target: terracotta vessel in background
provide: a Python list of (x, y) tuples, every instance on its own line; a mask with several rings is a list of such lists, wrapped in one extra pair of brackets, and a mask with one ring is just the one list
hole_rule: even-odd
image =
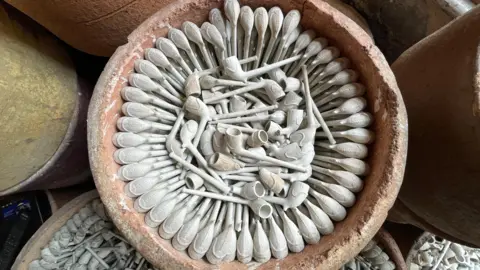
[[(334, 233), (324, 237), (320, 244), (307, 246), (301, 253), (291, 254), (283, 260), (273, 260), (258, 266), (259, 270), (277, 267), (284, 269), (336, 269), (357, 254), (374, 236), (383, 223), (395, 199), (402, 181), (406, 157), (407, 137), (407, 122), (405, 108), (393, 75), (384, 57), (366, 33), (354, 22), (324, 1), (281, 1), (265, 0), (263, 1), (241, 1), (242, 5), (273, 7), (277, 5), (285, 12), (294, 9), (302, 10), (302, 26), (306, 29), (311, 28), (329, 40), (341, 50), (342, 54), (349, 58), (359, 72), (361, 81), (367, 88), (367, 98), (375, 119), (373, 127), (377, 138), (371, 149), (370, 161), (372, 172), (365, 180), (365, 186), (346, 219), (336, 225)], [(115, 176), (119, 167), (112, 158), (116, 148), (112, 143), (112, 136), (117, 131), (115, 123), (121, 115), (122, 99), (119, 91), (128, 84), (126, 79), (133, 70), (134, 61), (144, 55), (144, 49), (154, 46), (154, 37), (166, 36), (168, 30), (167, 25), (179, 27), (183, 21), (189, 20), (199, 25), (208, 19), (210, 9), (222, 7), (223, 1), (203, 0), (199, 1), (187, 0), (165, 7), (143, 23), (129, 37), (129, 43), (120, 47), (110, 59), (96, 86), (89, 110), (88, 133), (90, 163), (96, 184), (103, 201), (117, 227), (141, 254), (156, 266), (165, 269), (208, 269), (216, 267), (223, 269), (246, 269), (247, 266), (236, 261), (215, 266), (209, 264), (202, 260), (192, 260), (188, 255), (173, 248), (170, 242), (161, 238), (156, 231), (146, 226), (143, 214), (136, 212), (133, 206), (133, 200), (124, 193), (125, 182), (117, 180)]]
[(449, 240), (480, 246), (480, 234), (477, 227), (480, 222), (480, 201), (478, 197), (480, 189), (480, 52), (480, 7), (477, 7), (415, 45), (402, 54), (392, 67), (403, 95), (409, 116), (410, 130), (408, 157), (405, 180), (397, 201), (389, 216), (392, 221), (412, 224)]

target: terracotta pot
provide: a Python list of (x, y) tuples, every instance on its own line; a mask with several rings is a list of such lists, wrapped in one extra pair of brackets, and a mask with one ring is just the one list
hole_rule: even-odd
[(86, 146), (86, 120), (89, 95), (88, 88), (77, 75), (73, 63), (62, 44), (44, 29), (30, 19), (7, 5), (0, 3), (0, 58), (2, 62), (0, 69), (0, 107), (3, 111), (0, 115), (0, 151), (3, 155), (0, 161), (0, 196), (20, 191), (61, 187), (71, 185), (85, 180), (89, 173)]
[(55, 189), (50, 189), (45, 191), (53, 215), (55, 213), (65, 205), (77, 197), (86, 192), (93, 189), (92, 187), (93, 183), (92, 184), (82, 185), (77, 185), (70, 187)]
[(47, 246), (54, 234), (76, 213), (87, 204), (99, 196), (96, 190), (82, 194), (82, 195), (74, 199), (57, 211), (41, 226), (24, 246), (18, 255), (11, 269), (22, 270), (27, 270), (30, 262), (39, 258), (41, 250), (46, 246)]
[(480, 8), (477, 7), (406, 51), (392, 66), (403, 94), (410, 119), (410, 134), (409, 157), (404, 184), (391, 215), (392, 221), (412, 224), (450, 240), (480, 246), (480, 234), (476, 233), (480, 218), (480, 203), (478, 199), (480, 172), (480, 120), (478, 116), (480, 93)]
[[(378, 136), (371, 150), (370, 162), (372, 171), (365, 181), (365, 187), (346, 219), (336, 225), (334, 234), (323, 237), (320, 244), (307, 246), (303, 252), (289, 255), (285, 260), (272, 260), (258, 267), (262, 269), (277, 267), (284, 269), (303, 269), (315, 267), (319, 269), (336, 269), (360, 251), (375, 234), (385, 220), (387, 213), (394, 201), (402, 181), (406, 156), (407, 136), (407, 122), (405, 109), (393, 75), (381, 52), (373, 44), (371, 38), (356, 24), (324, 1), (242, 1), (242, 3), (253, 7), (278, 5), (285, 11), (295, 8), (301, 10), (303, 15), (302, 24), (305, 29), (311, 28), (327, 38), (355, 63), (363, 82), (369, 90), (366, 95), (376, 120), (373, 128)], [(167, 240), (160, 238), (157, 231), (146, 226), (144, 222), (144, 215), (136, 212), (133, 208), (133, 201), (123, 193), (125, 182), (116, 180), (116, 173), (119, 167), (113, 160), (113, 154), (116, 149), (112, 142), (112, 136), (116, 131), (116, 122), (121, 114), (122, 99), (119, 92), (126, 84), (126, 78), (133, 70), (133, 61), (143, 56), (144, 48), (153, 47), (154, 37), (165, 36), (167, 32), (166, 23), (178, 28), (186, 18), (198, 24), (207, 20), (209, 9), (223, 6), (223, 1), (200, 1), (188, 0), (166, 7), (147, 20), (129, 36), (129, 43), (117, 49), (107, 65), (96, 86), (89, 110), (88, 130), (89, 152), (93, 175), (101, 197), (115, 224), (142, 255), (157, 267), (167, 269), (205, 269), (217, 267), (200, 260), (193, 260), (185, 253), (176, 251)], [(248, 266), (235, 262), (220, 265), (220, 269), (246, 269)]]
[(382, 247), (384, 252), (388, 255), (391, 261), (396, 265), (396, 269), (399, 270), (407, 270), (407, 267), (403, 256), (401, 251), (394, 238), (392, 237), (388, 231), (382, 228), (377, 234), (376, 234), (374, 239), (376, 240), (378, 245)]
[[(141, 23), (157, 11), (176, 1), (170, 0), (152, 1), (154, 0), (141, 0), (137, 1), (125, 0), (116, 1), (108, 0), (86, 1), (65, 0), (58, 2), (47, 0), (26, 1), (22, 0), (7, 0), (5, 1), (26, 14), (47, 28), (53, 33), (73, 47), (90, 54), (101, 56), (109, 56), (114, 52), (117, 47), (126, 43), (128, 35)], [(342, 3), (338, 0), (325, 0), (334, 4), (344, 13), (362, 26), (366, 31), (370, 33), (364, 19), (352, 8)]]

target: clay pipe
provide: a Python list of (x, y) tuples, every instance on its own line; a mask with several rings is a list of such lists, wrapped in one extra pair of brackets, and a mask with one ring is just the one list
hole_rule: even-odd
[(312, 174), (312, 167), (310, 166), (306, 167), (308, 168), (307, 172), (303, 172), (285, 173), (279, 173), (278, 175), (283, 179), (287, 180), (291, 183), (297, 181), (304, 181), (308, 179)]
[(234, 217), (233, 219), (234, 211), (234, 203), (228, 203), (226, 218), (223, 231), (222, 231), (214, 238), (210, 247), (206, 254), (206, 257), (209, 262), (213, 264), (218, 264), (223, 261), (228, 262), (235, 260), (236, 242), (236, 234), (234, 228)]
[(246, 165), (245, 164), (239, 161), (235, 160), (229, 156), (217, 152), (210, 156), (208, 163), (212, 168), (218, 171), (229, 171), (238, 170), (244, 167)]
[(214, 8), (210, 10), (209, 15), (209, 20), (217, 29), (222, 36), (226, 48), (227, 48), (228, 51), (230, 46), (230, 37), (227, 35), (226, 24), (221, 11), (217, 8)]
[(265, 201), (280, 205), (282, 206), (284, 210), (291, 208), (297, 207), (303, 203), (308, 196), (308, 192), (310, 188), (310, 186), (302, 182), (296, 181), (291, 184), (288, 193), (287, 197), (283, 198), (276, 197), (270, 196), (265, 196), (264, 199)]
[(259, 160), (264, 161), (280, 166), (299, 171), (305, 172), (306, 168), (296, 165), (280, 160), (265, 156), (262, 156), (253, 154), (244, 148), (243, 143), (243, 136), (241, 131), (235, 128), (228, 128), (226, 131), (226, 140), (227, 146), (231, 151), (240, 156)]
[(320, 208), (316, 205), (311, 202), (310, 202), (308, 198), (304, 203), (310, 215), (311, 220), (313, 221), (319, 232), (323, 235), (327, 235), (332, 233), (334, 229), (334, 225), (327, 214)]
[(267, 10), (263, 7), (259, 7), (254, 11), (254, 15), (255, 27), (257, 31), (257, 36), (256, 53), (257, 59), (254, 63), (253, 68), (254, 69), (258, 68), (261, 58), (265, 43), (265, 36), (268, 26), (268, 14)]
[[(239, 22), (244, 31), (244, 40), (243, 55), (244, 59), (249, 57), (250, 49), (250, 45), (252, 30), (254, 26), (254, 14), (252, 10), (249, 6), (243, 6), (240, 10), (240, 15)], [(243, 69), (246, 69), (246, 65), (244, 65)]]
[(149, 48), (145, 49), (145, 58), (157, 66), (164, 68), (164, 69), (172, 74), (175, 78), (177, 80), (181, 83), (184, 83), (185, 81), (184, 77), (180, 74), (176, 68), (172, 65), (165, 54), (161, 51), (157, 49), (153, 48)]
[[(199, 72), (199, 75), (202, 76), (216, 73), (220, 71), (222, 67), (218, 66), (212, 68), (204, 70)], [(242, 65), (248, 63), (255, 61), (257, 58), (257, 56), (254, 56), (239, 60), (238, 59), (238, 63)], [(211, 89), (212, 92), (215, 92), (213, 91), (215, 90)]]
[(327, 81), (325, 83), (317, 85), (313, 91), (312, 92), (313, 96), (316, 96), (317, 94), (329, 89), (330, 87), (335, 86), (339, 86), (350, 83), (355, 82), (358, 78), (358, 73), (353, 70), (349, 69), (345, 69), (347, 70), (343, 70), (336, 74)]
[(302, 235), (304, 240), (309, 244), (317, 244), (320, 240), (320, 234), (317, 229), (315, 223), (308, 217), (299, 210), (296, 208), (290, 208), (293, 213), (296, 219), (299, 230)]
[(184, 160), (180, 157), (174, 153), (170, 153), (170, 157), (179, 163), (183, 166), (200, 176), (207, 182), (211, 185), (219, 190), (223, 193), (227, 193), (230, 192), (231, 188), (229, 186), (222, 182), (214, 178), (198, 168)]
[(222, 202), (220, 201), (216, 201), (213, 207), (213, 209), (209, 219), (208, 219), (207, 223), (198, 233), (194, 238), (188, 249), (189, 256), (193, 259), (201, 259), (207, 252), (210, 246), (213, 239), (215, 222), (217, 219)]
[(192, 140), (196, 134), (198, 129), (198, 123), (193, 120), (188, 120), (182, 127), (180, 131), (180, 138), (182, 142), (182, 146), (188, 149), (193, 155), (197, 160), (197, 162), (215, 178), (221, 182), (221, 179), (216, 172), (209, 167), (207, 162), (203, 156), (200, 153), (196, 147), (192, 144)]
[(185, 51), (190, 60), (196, 69), (201, 71), (203, 69), (202, 68), (196, 57), (194, 52), (190, 45), (189, 41), (185, 34), (180, 30), (172, 27), (170, 27), (169, 30), (168, 34), (168, 38), (176, 45), (176, 47), (181, 49)]
[[(221, 119), (209, 122), (212, 124), (225, 123), (229, 124), (238, 123), (242, 123), (253, 122), (270, 120), (276, 123), (282, 123), (284, 122), (286, 117), (284, 112), (282, 111), (275, 111), (274, 113), (265, 115), (260, 115), (244, 117), (231, 118), (227, 119)], [(259, 109), (255, 109), (253, 110), (257, 110)]]
[(275, 206), (276, 211), (281, 219), (283, 224), (283, 229), (284, 235), (287, 241), (287, 245), (289, 250), (292, 252), (296, 252), (296, 253), (300, 252), (304, 249), (305, 245), (301, 234), (300, 233), (299, 229), (292, 220), (290, 220), (288, 216), (286, 214), (279, 206)]
[(360, 112), (364, 109), (366, 108), (367, 103), (365, 99), (361, 97), (355, 97), (347, 100), (338, 107), (322, 113), (322, 116), (325, 118), (338, 115), (351, 115)]
[(340, 185), (328, 183), (312, 178), (311, 178), (306, 181), (318, 187), (319, 187), (326, 192), (330, 196), (345, 207), (350, 207), (354, 205), (356, 198), (355, 199), (355, 194), (348, 189)]
[(349, 67), (351, 61), (347, 58), (343, 57), (342, 58), (338, 58), (334, 60), (327, 64), (323, 70), (315, 77), (312, 76), (312, 86), (316, 85), (318, 82), (322, 81), (326, 77), (334, 75), (343, 70)]
[(262, 107), (257, 108), (248, 110), (240, 111), (218, 115), (212, 116), (212, 120), (227, 119), (233, 119), (237, 117), (253, 114), (260, 113), (258, 112), (263, 112), (277, 109), (278, 107), (278, 105), (274, 105)]
[(296, 10), (291, 10), (285, 16), (283, 22), (282, 29), (281, 34), (282, 32), (282, 36), (281, 38), (272, 62), (276, 62), (280, 60), (280, 55), (283, 53), (281, 52), (287, 49), (283, 46), (287, 43), (286, 42), (289, 37), (295, 30), (299, 24), (300, 23), (301, 15), (300, 11)]
[[(295, 42), (294, 48), (290, 56), (301, 56), (300, 52), (306, 48), (312, 42), (316, 35), (315, 31), (314, 31), (310, 29), (301, 33)], [(293, 63), (291, 63), (287, 65), (282, 69), (287, 73), (291, 73), (289, 71), (292, 67)]]
[(261, 65), (267, 63), (269, 59), (278, 36), (283, 25), (283, 21), (284, 17), (282, 10), (278, 7), (276, 6), (269, 9), (268, 14), (269, 18), (268, 19), (270, 31), (270, 38), (262, 60)]
[(219, 100), (225, 99), (233, 96), (243, 94), (254, 90), (264, 88), (269, 98), (273, 101), (275, 101), (284, 96), (285, 94), (282, 88), (279, 84), (272, 80), (263, 80), (257, 83), (253, 83), (237, 89), (227, 92), (223, 94), (214, 96), (203, 101), (207, 104), (210, 104)]
[(268, 189), (272, 191), (273, 191), (273, 193), (278, 195), (282, 197), (286, 197), (286, 184), (282, 178), (279, 175), (272, 172), (264, 168), (263, 168), (259, 170), (259, 174), (261, 183)]
[(363, 128), (369, 126), (373, 121), (373, 116), (370, 114), (366, 112), (360, 112), (351, 115), (348, 117), (343, 119), (326, 121), (326, 125), (334, 127), (339, 126), (344, 126), (356, 128)]
[(348, 84), (344, 85), (337, 90), (334, 91), (327, 96), (321, 99), (317, 102), (314, 104), (318, 107), (319, 107), (337, 98), (352, 98), (362, 96), (365, 92), (365, 88), (362, 84), (356, 83), (351, 83), (353, 84)]
[(230, 23), (232, 35), (231, 42), (231, 51), (233, 56), (237, 56), (237, 23), (239, 18), (240, 12), (240, 6), (238, 1), (236, 0), (226, 0), (224, 3), (224, 11), (226, 16)]
[(359, 159), (353, 158), (337, 158), (329, 157), (321, 155), (316, 155), (313, 159), (329, 163), (340, 167), (348, 171), (357, 175), (364, 175), (368, 174), (369, 170), (369, 168), (368, 164), (363, 161)]
[(216, 86), (245, 86), (246, 84), (247, 83), (232, 80), (220, 79), (214, 77), (209, 75), (205, 75), (200, 78), (199, 82), (202, 89), (211, 89)]
[(221, 34), (215, 26), (208, 22), (204, 22), (201, 27), (200, 30), (201, 28), (202, 37), (208, 42), (214, 46), (217, 58), (220, 63), (225, 59), (226, 53), (226, 48)]
[(145, 212), (151, 209), (159, 203), (160, 203), (165, 196), (169, 193), (176, 190), (186, 184), (181, 180), (177, 180), (176, 182), (172, 182), (177, 179), (174, 179), (166, 182), (162, 182), (154, 186), (153, 188), (136, 199), (134, 203), (134, 208), (139, 212)]
[(269, 245), (269, 240), (262, 226), (261, 222), (257, 219), (255, 219), (255, 223), (256, 225), (253, 237), (253, 257), (256, 261), (260, 263), (264, 263), (268, 261), (271, 257), (271, 251)]
[(316, 67), (318, 71), (316, 71), (312, 74), (311, 78), (314, 78), (325, 69), (325, 66), (318, 66), (321, 65), (327, 64), (335, 59), (340, 55), (340, 51), (338, 48), (334, 47), (327, 47), (318, 53), (317, 55), (309, 65), (308, 69), (307, 67), (307, 72), (310, 74)]
[(292, 44), (296, 43), (295, 42), (298, 38), (302, 31), (302, 30), (301, 26), (297, 26), (289, 35), (286, 41), (281, 50), (281, 53), (278, 60), (277, 61), (285, 59), (285, 55), (286, 57), (287, 53), (290, 53), (290, 49), (293, 50), (293, 48), (290, 48)]
[(140, 103), (134, 102), (127, 102), (122, 105), (122, 111), (126, 116), (140, 118), (140, 119), (160, 121), (162, 120), (165, 121), (172, 122), (176, 121), (176, 117), (174, 115), (167, 112), (161, 113)]
[(147, 76), (154, 80), (158, 81), (164, 87), (173, 95), (178, 98), (182, 96), (169, 82), (159, 69), (151, 62), (146, 60), (141, 59), (137, 59), (134, 63), (134, 67), (136, 72)]
[(114, 159), (116, 163), (121, 165), (128, 164), (139, 162), (147, 158), (164, 156), (168, 155), (168, 151), (164, 150), (160, 150), (148, 151), (132, 147), (127, 147), (129, 148), (124, 148), (116, 150), (114, 153)]
[(212, 125), (208, 125), (206, 129), (202, 134), (200, 139), (199, 146), (201, 152), (206, 159), (208, 159), (215, 153), (213, 147), (212, 143), (213, 135), (216, 130)]
[(305, 52), (302, 57), (301, 59), (296, 65), (289, 74), (289, 76), (294, 77), (301, 71), (301, 67), (312, 57), (316, 55), (327, 46), (328, 42), (325, 38), (317, 38), (310, 43), (306, 48)]
[(242, 227), (237, 240), (237, 259), (243, 263), (247, 263), (251, 261), (253, 254), (253, 239), (249, 229), (249, 210), (246, 206), (243, 209), (242, 223)]
[(200, 49), (202, 56), (206, 63), (208, 68), (214, 68), (214, 66), (212, 62), (209, 54), (207, 50), (204, 42), (202, 36), (202, 34), (198, 26), (191, 22), (187, 21), (182, 24), (182, 30), (185, 34), (189, 40), (196, 44)]
[(235, 186), (235, 184), (232, 188), (232, 193), (240, 196), (246, 199), (251, 201), (264, 197), (266, 192), (261, 182), (257, 181), (253, 182), (247, 183), (242, 186), (243, 187)]
[(140, 119), (132, 117), (122, 117), (117, 120), (117, 128), (122, 131), (136, 133), (147, 131), (151, 132), (160, 133), (168, 131), (172, 129), (172, 126), (164, 124)]
[(229, 128), (236, 128), (242, 132), (245, 133), (250, 133), (250, 134), (255, 132), (260, 131), (260, 129), (248, 128), (234, 125), (222, 123), (218, 123), (217, 126), (217, 128), (225, 131)]
[(165, 101), (155, 96), (148, 94), (141, 90), (137, 88), (133, 87), (124, 87), (121, 91), (121, 95), (123, 99), (127, 101), (136, 102), (144, 104), (151, 104), (159, 107), (164, 109), (173, 111), (177, 113), (180, 111), (180, 107), (176, 106)]
[[(337, 131), (331, 132), (332, 136), (336, 137), (337, 138), (345, 138), (355, 143), (368, 144), (374, 141), (374, 134), (372, 131), (362, 128), (354, 128), (356, 129), (352, 129), (341, 131)], [(317, 132), (316, 135), (318, 137), (326, 137), (327, 135), (323, 132)]]
[[(137, 134), (128, 132), (116, 132), (113, 136), (112, 140), (114, 145), (118, 147), (124, 147), (122, 148), (132, 147), (136, 147), (145, 144), (155, 144), (164, 143), (166, 140), (166, 135), (157, 134), (145, 135), (141, 133)], [(157, 136), (150, 136), (155, 135)]]
[(189, 189), (183, 189), (183, 192), (194, 195), (210, 198), (217, 200), (221, 200), (227, 202), (238, 203), (248, 205), (252, 210), (255, 214), (262, 218), (268, 218), (272, 213), (272, 206), (268, 203), (262, 199), (248, 200), (236, 197), (223, 195), (217, 193), (207, 192)]
[(321, 209), (334, 221), (338, 222), (343, 220), (346, 216), (346, 209), (339, 203), (333, 199), (328, 196), (322, 194), (310, 188), (309, 192), (317, 201)]
[(129, 164), (124, 166), (120, 167), (117, 174), (120, 178), (128, 180), (132, 180), (136, 178), (144, 176), (151, 171), (162, 168), (173, 164), (175, 163), (170, 160), (163, 160), (165, 161), (160, 161), (152, 164), (138, 163)]
[(336, 152), (346, 157), (353, 158), (361, 159), (365, 158), (368, 154), (368, 149), (365, 145), (351, 142), (341, 143), (334, 145), (330, 145), (326, 143), (320, 142), (315, 142), (315, 146), (319, 146), (326, 149)]
[(312, 165), (312, 170), (321, 174), (326, 175), (332, 178), (341, 185), (353, 192), (358, 192), (362, 190), (363, 186), (363, 182), (359, 177), (352, 173), (347, 171), (335, 170), (327, 169), (314, 165)]
[(287, 126), (279, 131), (279, 135), (284, 135), (288, 137), (299, 128), (303, 120), (303, 115), (304, 111), (302, 110), (295, 109), (291, 109), (287, 111)]
[(168, 57), (172, 59), (176, 62), (179, 63), (183, 70), (185, 70), (188, 75), (192, 74), (193, 72), (188, 65), (184, 60), (174, 43), (170, 40), (166, 38), (162, 37), (159, 37), (156, 41), (156, 47), (161, 51)]

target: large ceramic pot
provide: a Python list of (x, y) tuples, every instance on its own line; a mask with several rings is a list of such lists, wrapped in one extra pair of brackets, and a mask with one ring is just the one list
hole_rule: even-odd
[(0, 3), (0, 58), (3, 62), (0, 66), (0, 107), (2, 111), (0, 115), (0, 151), (2, 155), (0, 162), (0, 196), (26, 190), (44, 189), (68, 186), (85, 180), (89, 174), (86, 144), (86, 120), (89, 96), (88, 88), (77, 75), (75, 68), (63, 45), (56, 38), (30, 19), (7, 5)]
[(410, 141), (409, 146), (409, 156), (404, 183), (391, 216), (391, 220), (415, 225), (442, 237), (455, 241), (480, 246), (480, 235), (477, 228), (480, 221), (478, 193), (480, 189), (479, 179), (480, 175), (480, 120), (479, 116), (480, 84), (480, 8), (477, 7), (417, 44), (405, 52), (392, 66), (404, 98), (409, 116)]
[[(273, 1), (241, 1), (244, 5), (270, 7), (277, 5), (285, 11), (298, 8), (302, 13), (302, 24), (305, 29), (311, 28), (327, 38), (345, 54), (354, 64), (368, 90), (367, 95), (368, 102), (373, 105), (371, 110), (376, 120), (373, 128), (377, 136), (372, 148), (369, 162), (372, 168), (371, 174), (365, 179), (365, 186), (356, 203), (345, 220), (336, 225), (334, 233), (324, 237), (320, 244), (307, 246), (302, 252), (290, 255), (284, 260), (272, 260), (258, 267), (262, 269), (270, 269), (277, 267), (284, 269), (336, 269), (359, 252), (378, 231), (395, 199), (402, 181), (406, 157), (407, 135), (407, 122), (405, 109), (393, 75), (383, 56), (371, 39), (357, 24), (325, 2), (321, 1)], [(209, 9), (223, 6), (223, 1), (197, 1), (189, 0), (179, 2), (162, 9), (137, 28), (129, 37), (129, 43), (118, 48), (108, 63), (97, 84), (89, 110), (88, 131), (89, 153), (92, 170), (99, 193), (115, 224), (135, 247), (155, 266), (166, 269), (205, 269), (217, 267), (200, 260), (193, 260), (185, 253), (175, 250), (167, 240), (161, 239), (156, 230), (144, 225), (144, 215), (133, 210), (133, 200), (124, 194), (125, 182), (117, 180), (116, 173), (119, 167), (112, 158), (116, 149), (112, 142), (112, 137), (116, 130), (116, 122), (121, 114), (122, 99), (119, 92), (127, 83), (126, 77), (133, 71), (133, 62), (143, 56), (144, 48), (153, 47), (154, 37), (167, 36), (167, 23), (177, 28), (187, 19), (198, 24), (207, 20)], [(235, 262), (220, 265), (220, 269), (246, 269), (248, 266)]]

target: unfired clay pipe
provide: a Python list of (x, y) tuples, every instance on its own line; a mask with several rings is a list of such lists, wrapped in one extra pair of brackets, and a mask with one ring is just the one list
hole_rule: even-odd
[(312, 189), (310, 189), (309, 192), (317, 201), (321, 209), (333, 220), (338, 222), (344, 219), (345, 219), (347, 213), (346, 212), (345, 208), (336, 201), (335, 200)]
[(148, 151), (132, 147), (128, 147), (130, 148), (125, 148), (116, 150), (114, 153), (114, 159), (117, 164), (124, 165), (139, 162), (147, 158), (152, 157), (158, 157), (168, 155), (168, 151), (164, 150), (160, 150)]
[(226, 0), (224, 3), (224, 10), (227, 18), (230, 23), (232, 36), (231, 41), (231, 51), (233, 56), (237, 56), (237, 25), (240, 13), (240, 6), (238, 1), (236, 0)]
[(312, 203), (307, 199), (308, 200), (305, 200), (304, 204), (307, 208), (311, 218), (318, 230), (322, 235), (327, 235), (332, 233), (334, 229), (334, 225), (327, 214), (319, 207), (316, 205)]
[(362, 159), (367, 157), (368, 153), (368, 149), (365, 145), (351, 142), (339, 143), (335, 145), (331, 145), (327, 143), (321, 142), (317, 142), (316, 141), (315, 146), (319, 146), (326, 149), (331, 150), (342, 155), (346, 157), (353, 158)]
[(318, 187), (327, 192), (327, 194), (331, 196), (334, 199), (345, 207), (350, 207), (354, 205), (355, 201), (355, 194), (351, 192), (351, 191), (340, 185), (328, 183), (312, 178), (311, 178), (306, 181)]
[(155, 96), (151, 95), (148, 94), (137, 88), (133, 87), (124, 87), (121, 91), (121, 95), (123, 99), (127, 101), (136, 102), (144, 104), (151, 104), (159, 107), (164, 109), (173, 111), (177, 113), (181, 110), (181, 108), (172, 104), (169, 103)]
[(326, 125), (334, 127), (339, 126), (345, 126), (355, 128), (363, 128), (368, 126), (372, 124), (373, 120), (373, 116), (370, 114), (366, 112), (361, 112), (350, 115), (346, 118), (343, 119), (326, 121)]
[(301, 15), (300, 11), (296, 10), (292, 10), (287, 13), (284, 18), (282, 28), (282, 32), (281, 30), (282, 35), (274, 57), (273, 58), (273, 62), (275, 62), (279, 61), (283, 50), (286, 50), (285, 47), (287, 40), (292, 33), (296, 29), (300, 22), (301, 16)]
[(196, 213), (193, 218), (189, 219), (180, 229), (175, 235), (172, 239), (172, 246), (176, 249), (181, 251), (187, 249), (188, 247), (194, 239), (195, 236), (198, 232), (201, 218), (205, 215), (210, 205), (211, 199), (206, 198), (202, 203), (199, 210)]
[[(211, 121), (212, 124), (223, 123), (231, 124), (240, 123), (254, 122), (270, 120), (276, 123), (283, 123), (285, 120), (286, 116), (284, 112), (282, 111), (275, 111), (274, 113), (265, 115), (260, 115), (244, 117), (231, 118), (227, 119), (218, 119), (220, 120)], [(253, 109), (256, 110), (261, 110), (260, 108), (258, 109)]]
[(338, 48), (334, 47), (327, 47), (318, 53), (317, 55), (309, 65), (309, 67), (307, 70), (309, 74), (316, 68), (318, 69), (312, 74), (312, 78), (316, 77), (319, 73), (321, 73), (326, 66), (322, 66), (322, 65), (327, 64), (337, 58), (340, 54), (340, 52)]
[(118, 132), (113, 135), (113, 142), (115, 146), (120, 147), (135, 147), (146, 144), (153, 144), (164, 143), (166, 140), (166, 135), (158, 134), (153, 134), (143, 135), (143, 133), (138, 133), (138, 134), (127, 132)]
[[(367, 129), (361, 128), (356, 128), (354, 129), (350, 129), (342, 131), (335, 131), (331, 132), (332, 136), (333, 136), (337, 138), (345, 138), (355, 143), (368, 144), (372, 143), (374, 139), (374, 133), (371, 131)], [(318, 137), (327, 137), (327, 134), (324, 132), (317, 132), (315, 135)]]
[(169, 122), (175, 122), (176, 118), (174, 115), (167, 112), (166, 111), (160, 112), (140, 103), (134, 102), (127, 102), (122, 105), (122, 112), (127, 116), (134, 117), (142, 119), (155, 119), (154, 122), (165, 120)]
[[(298, 38), (302, 31), (302, 28), (299, 24), (298, 26), (294, 28), (290, 34), (289, 34), (287, 39), (282, 48), (278, 48), (277, 53), (279, 49), (281, 52), (280, 56), (279, 56), (278, 60), (274, 60), (276, 61), (285, 59), (285, 56), (290, 52), (290, 48), (295, 42)], [(291, 48), (292, 50), (294, 49), (292, 48)]]
[(321, 155), (317, 155), (313, 158), (316, 160), (327, 162), (334, 165), (338, 166), (344, 169), (357, 175), (364, 175), (368, 174), (369, 170), (369, 167), (367, 163), (359, 159), (353, 158), (337, 158), (329, 157)]
[[(295, 42), (295, 44), (292, 52), (290, 56), (301, 56), (300, 52), (303, 50), (312, 42), (316, 35), (315, 31), (314, 31), (310, 29), (301, 33)], [(291, 69), (292, 65), (290, 62), (288, 65), (283, 68), (283, 69), (286, 73), (290, 73), (288, 71)]]
[(272, 7), (268, 12), (268, 14), (269, 18), (268, 18), (270, 33), (270, 37), (265, 53), (261, 62), (261, 65), (267, 63), (273, 50), (276, 41), (281, 29), (283, 25), (283, 22), (284, 16), (282, 11), (279, 7), (275, 6), (277, 7)]
[(239, 234), (237, 241), (237, 258), (240, 262), (245, 263), (250, 262), (253, 256), (253, 239), (249, 229), (249, 212), (248, 208), (244, 207), (243, 209), (242, 222), (242, 228)]
[(285, 211), (290, 208), (297, 207), (303, 203), (307, 197), (310, 187), (306, 184), (302, 182), (296, 181), (290, 186), (287, 197), (283, 198), (276, 197), (270, 196), (265, 196), (264, 199), (265, 200), (272, 203), (277, 204), (282, 206)]
[(230, 41), (231, 43), (230, 38), (227, 34), (226, 25), (225, 19), (224, 19), (221, 11), (217, 8), (214, 8), (210, 10), (209, 15), (209, 20), (217, 29), (221, 35), (224, 41), (225, 47), (229, 52)]
[(299, 229), (292, 220), (290, 220), (288, 216), (286, 214), (280, 207), (276, 206), (276, 211), (280, 217), (282, 221), (283, 225), (283, 229), (284, 235), (287, 241), (287, 245), (289, 250), (296, 253), (300, 252), (304, 249), (305, 245), (301, 234), (300, 233)]
[(328, 76), (332, 76), (345, 69), (349, 67), (351, 61), (347, 58), (343, 57), (342, 58), (338, 58), (332, 61), (325, 66), (318, 75), (314, 74), (312, 75), (313, 79), (311, 83), (312, 87), (318, 83)]
[(196, 57), (194, 52), (190, 45), (189, 41), (187, 37), (181, 30), (174, 28), (170, 27), (168, 34), (168, 38), (176, 45), (176, 47), (181, 49), (185, 51), (195, 68), (201, 72), (202, 68)]
[(210, 58), (210, 56), (205, 46), (202, 36), (201, 32), (197, 25), (191, 22), (187, 21), (182, 24), (182, 30), (185, 34), (189, 40), (196, 44), (200, 49), (202, 55), (202, 59), (204, 59), (206, 63), (208, 68), (213, 68), (214, 66)]
[(263, 7), (260, 7), (254, 10), (254, 18), (255, 26), (257, 34), (256, 53), (257, 59), (254, 63), (253, 68), (254, 69), (258, 68), (261, 58), (265, 43), (265, 35), (268, 28), (268, 14), (267, 10)]
[(229, 171), (238, 170), (244, 167), (245, 165), (244, 163), (237, 160), (232, 159), (231, 157), (221, 153), (215, 153), (209, 157), (208, 163), (212, 168), (218, 171)]
[(283, 90), (279, 84), (272, 80), (262, 80), (261, 82), (255, 83), (250, 84), (244, 87), (233, 90), (220, 95), (215, 96), (211, 98), (203, 100), (206, 104), (210, 104), (214, 102), (219, 100), (228, 98), (235, 95), (239, 95), (245, 93), (258, 89), (265, 89), (265, 91), (271, 100), (275, 101), (284, 96), (285, 94)]
[(145, 58), (157, 66), (158, 66), (166, 70), (173, 75), (175, 79), (179, 81), (180, 83), (184, 83), (185, 81), (184, 77), (180, 74), (176, 68), (172, 65), (166, 56), (163, 52), (157, 49), (153, 48), (149, 48), (145, 49)]
[(181, 95), (171, 84), (170, 84), (166, 78), (158, 68), (151, 62), (146, 60), (140, 59), (134, 61), (134, 67), (136, 72), (147, 76), (154, 80), (158, 81), (166, 89), (173, 95), (180, 99)]
[(161, 51), (168, 57), (172, 59), (180, 65), (187, 73), (189, 75), (193, 73), (189, 66), (188, 65), (184, 60), (174, 43), (170, 40), (166, 38), (163, 37), (159, 37), (156, 41), (156, 47)]
[(346, 188), (353, 192), (360, 192), (363, 187), (363, 182), (359, 177), (352, 173), (347, 171), (335, 170), (326, 169), (315, 165), (312, 165), (313, 172), (314, 171), (326, 175), (333, 178), (333, 179)]
[(207, 252), (210, 246), (213, 239), (215, 221), (216, 221), (222, 202), (220, 201), (216, 201), (213, 210), (207, 223), (198, 233), (195, 237), (188, 249), (189, 256), (193, 259), (201, 259)]
[(145, 212), (151, 209), (155, 206), (162, 201), (163, 197), (169, 193), (183, 186), (186, 182), (179, 180), (174, 183), (169, 182), (165, 183), (162, 182), (158, 184), (151, 190), (143, 194), (135, 200), (134, 205), (135, 210), (139, 212)]
[(290, 208), (293, 213), (296, 219), (299, 230), (302, 235), (304, 240), (309, 244), (315, 244), (319, 242), (320, 240), (320, 234), (316, 227), (315, 223), (307, 216), (300, 211), (296, 208)]

